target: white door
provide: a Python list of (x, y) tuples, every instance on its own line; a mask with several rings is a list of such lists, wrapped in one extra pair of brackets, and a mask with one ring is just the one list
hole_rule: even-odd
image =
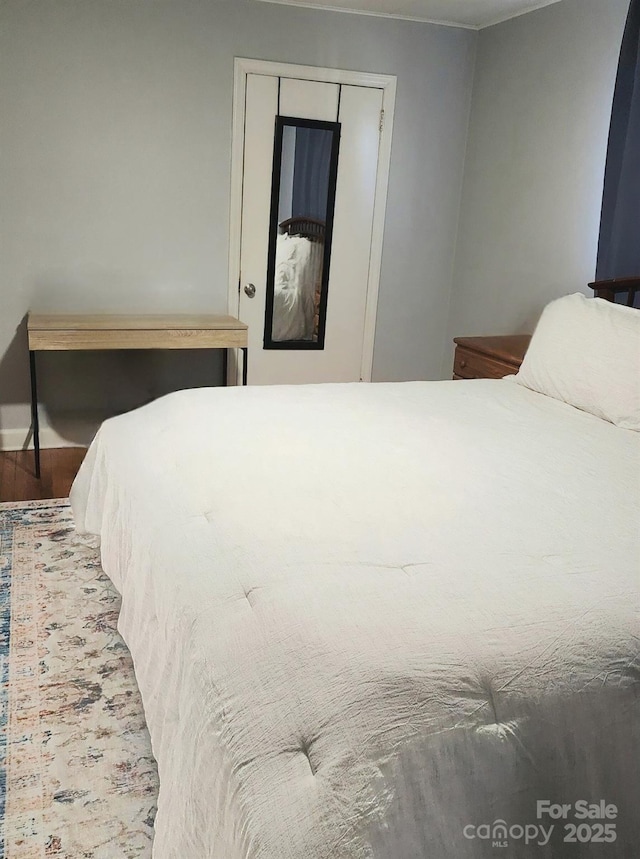
[[(273, 384), (361, 380), (369, 378), (380, 253), (372, 253), (376, 208), (384, 210), (384, 198), (380, 201), (380, 188), (386, 192), (386, 176), (380, 181), (380, 147), (384, 90), (380, 88), (250, 73), (246, 77), (244, 125), (240, 253), (237, 314), (249, 327), (248, 383)], [(292, 183), (290, 165), (285, 164), (284, 131), (274, 148), (276, 117), (285, 117), (279, 122), (318, 120), (330, 127), (339, 122), (339, 143), (331, 235), (327, 252), (304, 233), (278, 236), (280, 219), (273, 199), (287, 183)], [(294, 326), (288, 329), (299, 333), (277, 335), (279, 314), (292, 314), (292, 320), (305, 319), (300, 308), (309, 307), (315, 295), (315, 305), (309, 311), (316, 321), (306, 335)], [(328, 267), (323, 289), (311, 287)], [(304, 275), (318, 259), (320, 268), (314, 277)], [(297, 282), (286, 274), (295, 271)]]

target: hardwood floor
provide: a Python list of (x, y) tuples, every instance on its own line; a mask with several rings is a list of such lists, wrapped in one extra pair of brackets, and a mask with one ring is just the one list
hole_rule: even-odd
[(10, 451), (0, 452), (0, 502), (32, 500), (67, 497), (74, 478), (86, 454), (86, 448), (62, 448), (41, 450), (41, 480), (35, 479), (33, 451)]

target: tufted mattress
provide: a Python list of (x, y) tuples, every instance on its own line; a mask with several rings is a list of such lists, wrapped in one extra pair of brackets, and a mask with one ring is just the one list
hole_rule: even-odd
[[(594, 844), (563, 845), (579, 800), (615, 804), (616, 844), (603, 844), (605, 857), (636, 855), (638, 794), (640, 507), (640, 436), (506, 380), (204, 389), (179, 392), (102, 424), (70, 495), (78, 531), (100, 535), (103, 567), (123, 596), (120, 629), (131, 650), (160, 775), (155, 859), (330, 859), (374, 856), (383, 859), (461, 859), (496, 855), (484, 825), (505, 823), (513, 856), (523, 856), (527, 841), (535, 857), (580, 855)], [(565, 817), (551, 819), (537, 801), (569, 804)], [(524, 825), (555, 828), (547, 838)]]

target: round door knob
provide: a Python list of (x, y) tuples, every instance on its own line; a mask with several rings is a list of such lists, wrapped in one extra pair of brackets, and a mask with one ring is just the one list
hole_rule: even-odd
[(249, 283), (244, 286), (244, 291), (246, 295), (250, 298), (254, 298), (256, 293), (256, 288), (254, 284)]
[[(460, 366), (463, 368), (466, 367), (466, 360), (462, 359), (460, 362)], [(245, 288), (246, 290), (246, 287)]]

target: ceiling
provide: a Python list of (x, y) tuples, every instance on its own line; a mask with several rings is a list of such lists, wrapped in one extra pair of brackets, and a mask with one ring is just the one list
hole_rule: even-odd
[(560, 1), (558, 0), (323, 0), (265, 0), (261, 1), (334, 10), (354, 13), (397, 18), (450, 25), (474, 29), (479, 29)]

